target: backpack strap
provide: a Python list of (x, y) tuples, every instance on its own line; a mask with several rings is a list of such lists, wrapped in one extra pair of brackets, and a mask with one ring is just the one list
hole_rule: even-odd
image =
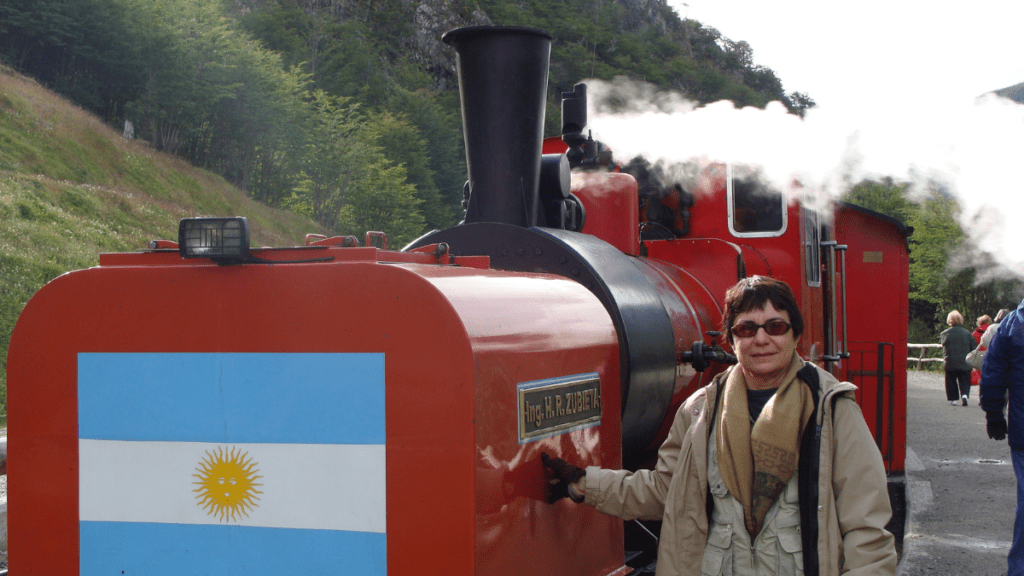
[[(810, 387), (814, 403), (811, 419), (805, 430), (802, 442), (798, 467), (798, 489), (805, 576), (819, 576), (818, 537), (819, 530), (817, 513), (819, 498), (820, 450), (821, 436), (824, 419), (818, 423), (818, 403), (820, 396), (820, 383), (816, 367), (808, 362), (796, 375)], [(834, 422), (836, 402), (842, 394), (832, 394), (831, 399), (831, 413)]]
[(798, 468), (798, 489), (805, 576), (819, 576), (818, 545), (818, 517), (817, 512), (819, 496), (819, 470), (821, 426), (818, 422), (818, 406), (820, 395), (820, 383), (816, 367), (812, 364), (808, 363), (798, 371), (797, 377), (809, 386), (812, 396), (814, 406), (810, 420), (805, 428), (801, 444)]
[[(715, 421), (717, 417), (717, 412), (719, 401), (722, 391), (722, 383), (719, 381), (715, 381), (715, 399), (712, 410), (709, 415), (708, 438), (708, 442), (714, 441), (713, 433)], [(708, 524), (710, 528), (714, 505), (713, 497), (710, 490), (710, 483), (707, 483), (706, 490), (706, 515)]]

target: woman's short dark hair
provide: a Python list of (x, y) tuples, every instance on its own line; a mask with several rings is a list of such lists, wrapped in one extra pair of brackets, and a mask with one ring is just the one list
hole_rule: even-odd
[(727, 290), (724, 303), (723, 330), (728, 343), (734, 342), (731, 330), (738, 315), (753, 310), (759, 310), (765, 308), (767, 302), (771, 302), (774, 308), (788, 313), (793, 332), (794, 338), (800, 337), (803, 330), (803, 319), (793, 291), (786, 283), (769, 277), (756, 275), (751, 277), (742, 279), (736, 284)]

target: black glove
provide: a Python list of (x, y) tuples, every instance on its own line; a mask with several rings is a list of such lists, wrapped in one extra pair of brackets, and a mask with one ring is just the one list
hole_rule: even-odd
[(569, 463), (560, 458), (552, 458), (546, 453), (542, 452), (541, 457), (544, 466), (551, 469), (554, 473), (555, 478), (553, 478), (549, 481), (552, 485), (549, 497), (549, 503), (553, 503), (563, 498), (568, 497), (575, 502), (579, 503), (583, 501), (583, 496), (575, 497), (569, 492), (569, 484), (577, 482), (585, 476), (585, 470)]
[(1007, 429), (1007, 423), (1002, 414), (995, 416), (987, 417), (987, 433), (990, 438), (998, 441), (1005, 440)]

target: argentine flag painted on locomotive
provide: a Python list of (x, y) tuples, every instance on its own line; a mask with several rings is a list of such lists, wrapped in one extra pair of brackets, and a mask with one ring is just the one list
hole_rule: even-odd
[(83, 353), (78, 355), (80, 574), (312, 574), (325, 573), (386, 574), (386, 503), (384, 354), (221, 353)]

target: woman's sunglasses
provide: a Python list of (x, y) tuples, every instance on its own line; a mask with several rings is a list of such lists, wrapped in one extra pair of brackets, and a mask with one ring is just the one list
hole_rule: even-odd
[(764, 328), (766, 333), (771, 336), (779, 336), (787, 333), (792, 326), (788, 323), (779, 319), (773, 319), (764, 324), (758, 324), (751, 321), (748, 321), (734, 325), (731, 329), (733, 336), (740, 338), (747, 338), (755, 336), (760, 328)]

